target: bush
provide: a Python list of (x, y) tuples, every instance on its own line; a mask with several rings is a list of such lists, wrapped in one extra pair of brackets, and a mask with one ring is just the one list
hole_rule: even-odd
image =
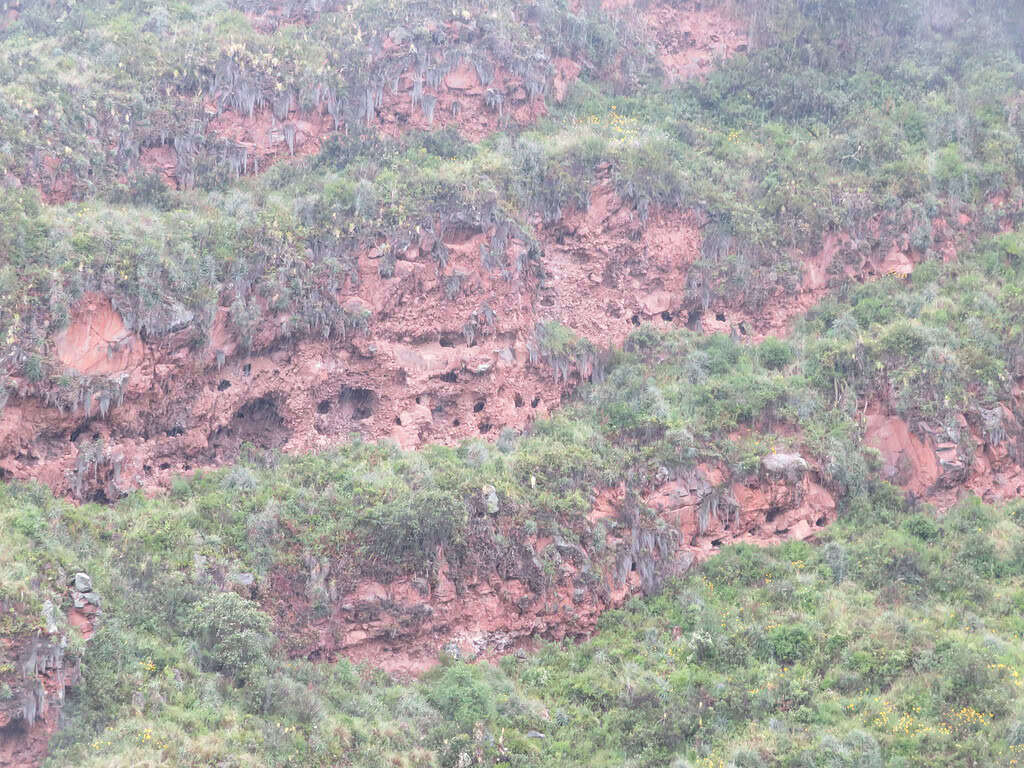
[(485, 671), (483, 667), (455, 661), (442, 666), (439, 673), (434, 676), (426, 694), (429, 701), (447, 718), (462, 731), (470, 733), (476, 723), (491, 719), (496, 713), (495, 701), (489, 686), (483, 679)]
[(270, 632), (271, 620), (255, 602), (248, 600), (233, 592), (220, 592), (205, 598), (194, 607), (189, 632), (198, 642), (203, 667), (235, 678), (242, 683), (261, 677), (265, 674), (269, 666), (273, 637)]
[(794, 358), (794, 352), (791, 344), (786, 341), (772, 337), (770, 337), (762, 342), (757, 350), (758, 359), (763, 366), (771, 370), (781, 370), (790, 364)]
[(938, 538), (941, 534), (941, 529), (937, 523), (931, 518), (921, 514), (916, 514), (904, 520), (902, 527), (909, 534), (925, 541), (930, 541)]
[(773, 628), (767, 635), (767, 648), (771, 656), (781, 664), (788, 665), (809, 656), (813, 649), (813, 637), (811, 633), (806, 627), (798, 625), (784, 625)]

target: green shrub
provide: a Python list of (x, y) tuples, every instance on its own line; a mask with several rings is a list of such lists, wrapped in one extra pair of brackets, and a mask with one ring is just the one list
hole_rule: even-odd
[(903, 529), (909, 534), (925, 541), (930, 541), (938, 538), (941, 534), (941, 529), (937, 523), (931, 518), (922, 514), (916, 514), (904, 520), (902, 524)]
[(807, 627), (798, 625), (788, 625), (773, 628), (766, 637), (767, 649), (772, 658), (782, 664), (788, 665), (801, 660), (806, 660), (813, 650), (814, 646), (814, 637)]
[(781, 370), (787, 367), (792, 361), (795, 355), (791, 344), (786, 341), (770, 337), (762, 342), (758, 347), (757, 354), (759, 360), (763, 366), (771, 370)]
[(204, 667), (235, 678), (241, 683), (260, 678), (265, 674), (269, 666), (273, 637), (270, 632), (271, 619), (260, 610), (257, 604), (233, 592), (218, 592), (202, 600), (194, 606), (188, 631), (199, 643), (200, 657)]

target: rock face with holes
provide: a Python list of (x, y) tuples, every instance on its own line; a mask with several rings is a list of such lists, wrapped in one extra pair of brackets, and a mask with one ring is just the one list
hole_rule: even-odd
[[(118, 311), (116, 298), (88, 292), (74, 305), (68, 326), (54, 337), (55, 358), (65, 375), (55, 387), (16, 378), (0, 418), (0, 478), (37, 478), (62, 494), (81, 499), (114, 500), (132, 488), (165, 486), (175, 474), (233, 461), (246, 441), (262, 449), (309, 451), (340, 445), (357, 432), (367, 439), (391, 439), (407, 449), (427, 443), (452, 444), (469, 437), (497, 438), (505, 427), (519, 431), (560, 404), (563, 395), (591, 373), (595, 360), (550, 360), (542, 355), (537, 327), (559, 321), (600, 350), (619, 344), (642, 323), (724, 333), (750, 340), (784, 332), (791, 319), (823, 296), (832, 279), (868, 279), (883, 272), (895, 249), (912, 265), (919, 257), (901, 237), (884, 238), (879, 224), (875, 249), (842, 235), (826, 236), (821, 253), (800, 261), (805, 271), (797, 286), (777, 286), (763, 311), (750, 310), (746, 296), (709, 291), (702, 260), (710, 225), (696, 212), (639, 211), (621, 200), (605, 167), (585, 210), (565, 210), (554, 223), (535, 222), (536, 251), (504, 225), (434, 224), (401, 250), (364, 252), (336, 296), (345, 311), (365, 318), (365, 328), (341, 338), (293, 338), (288, 331), (292, 317), (271, 314), (244, 345), (225, 305), (217, 310), (204, 336), (189, 310), (169, 303), (145, 337)], [(934, 470), (925, 470), (915, 492), (934, 485)], [(901, 433), (881, 441), (907, 442)]]
[(789, 539), (809, 539), (835, 518), (835, 502), (810, 462), (798, 457), (779, 470), (768, 460), (760, 472), (747, 478), (730, 477), (720, 468), (701, 466), (652, 490), (641, 502), (656, 513), (653, 518), (630, 506), (622, 487), (597, 494), (591, 513), (579, 522), (575, 537), (540, 536), (491, 511), (482, 493), (470, 533), (470, 545), (462, 555), (437, 551), (431, 575), (376, 581), (352, 576), (342, 560), (312, 559), (302, 569), (280, 570), (252, 593), (277, 617), (278, 632), (291, 655), (317, 659), (347, 658), (373, 664), (393, 674), (416, 675), (435, 665), (442, 650), (467, 658), (505, 654), (543, 639), (583, 638), (591, 634), (601, 613), (634, 595), (656, 591), (666, 577), (682, 573), (727, 543), (744, 542), (765, 545)]
[(6, 477), (40, 479), (60, 493), (83, 499), (114, 500), (132, 488), (161, 486), (175, 474), (233, 461), (246, 441), (264, 450), (311, 451), (345, 443), (356, 432), (369, 439), (391, 439), (407, 449), (429, 442), (450, 444), (469, 437), (497, 438), (503, 428), (521, 429), (559, 404), (563, 393), (588, 374), (593, 362), (563, 361), (558, 374), (538, 351), (535, 330), (542, 323), (561, 321), (601, 349), (620, 342), (644, 320), (669, 324), (678, 317), (687, 268), (699, 254), (700, 223), (690, 215), (653, 212), (646, 220), (619, 199), (606, 179), (595, 190), (588, 211), (569, 212), (558, 224), (537, 228), (545, 253), (527, 259), (525, 243), (499, 225), (486, 229), (456, 223), (420, 237), (385, 265), (376, 250), (359, 257), (356, 278), (346, 282), (336, 299), (346, 311), (366, 316), (366, 330), (342, 338), (287, 340), (288, 316), (272, 317), (257, 329), (246, 351), (225, 307), (217, 310), (207, 336), (198, 342), (190, 315), (168, 309), (164, 333), (147, 332), (144, 341), (109, 298), (88, 293), (74, 306), (70, 325), (55, 338), (57, 359), (67, 373), (60, 387), (44, 389), (27, 380), (17, 380), (0, 418), (0, 472)]

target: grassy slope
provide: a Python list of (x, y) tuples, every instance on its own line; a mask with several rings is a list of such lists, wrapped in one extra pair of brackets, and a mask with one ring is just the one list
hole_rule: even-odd
[[(901, 381), (922, 355), (897, 356), (883, 340), (906, 329), (905, 306), (942, 306), (961, 320), (954, 334), (974, 356), (987, 349), (968, 310), (990, 293), (1010, 292), (1021, 280), (1011, 252), (994, 245), (962, 261), (957, 273), (979, 289), (941, 294), (936, 273), (866, 286), (823, 308), (793, 340), (745, 347), (723, 338), (637, 332), (600, 382), (583, 389), (578, 403), (525, 438), (403, 455), (387, 448), (360, 444), (316, 457), (264, 458), (180, 483), (166, 499), (130, 498), (113, 507), (67, 505), (38, 488), (10, 486), (0, 494), (0, 535), (8, 545), (0, 559), (6, 596), (31, 629), (45, 597), (61, 600), (60, 574), (86, 568), (104, 599), (105, 617), (84, 658), (85, 679), (72, 695), (70, 727), (60, 738), (52, 764), (130, 765), (160, 756), (168, 765), (232, 759), (237, 765), (382, 764), (456, 765), (460, 752), (527, 765), (666, 765), (679, 754), (697, 765), (715, 765), (749, 749), (766, 765), (870, 765), (876, 750), (892, 765), (1010, 765), (1022, 706), (1018, 692), (1022, 533), (1017, 506), (999, 510), (968, 501), (938, 523), (874, 480), (850, 418), (831, 406), (832, 380), (817, 374), (819, 349), (855, 343), (865, 370)], [(303, 553), (326, 554), (354, 569), (427, 570), (434, 542), (457, 554), (467, 535), (467, 510), (484, 482), (496, 486), (501, 516), (573, 538), (593, 488), (626, 477), (636, 491), (648, 486), (661, 466), (675, 473), (699, 460), (723, 460), (737, 472), (752, 471), (780, 423), (796, 424), (804, 436), (800, 447), (822, 457), (831, 482), (843, 491), (843, 516), (821, 548), (796, 543), (768, 551), (731, 549), (664, 594), (606, 617), (595, 640), (575, 648), (548, 647), (529, 659), (508, 658), (498, 670), (452, 662), (413, 686), (398, 686), (347, 665), (287, 663), (257, 640), (268, 635), (254, 604), (206, 604), (215, 571), (265, 574), (276, 564), (296, 564)], [(222, 612), (249, 631), (239, 649), (202, 623)], [(919, 311), (914, 331), (922, 337), (948, 332), (948, 315)], [(813, 342), (836, 307), (866, 322), (851, 335), (845, 323)], [(887, 383), (849, 378), (862, 397)], [(736, 444), (727, 435), (739, 427), (753, 432)], [(1005, 367), (996, 344), (987, 367)]]
[[(90, 646), (53, 765), (458, 765), (461, 759), (531, 765), (694, 766), (1012, 765), (1024, 736), (1019, 695), (1020, 511), (965, 504), (940, 523), (913, 511), (873, 479), (851, 416), (858, 403), (878, 392), (893, 392), (903, 414), (942, 422), (966, 407), (1005, 400), (1020, 362), (1021, 240), (1012, 234), (981, 243), (957, 265), (925, 264), (908, 284), (893, 280), (841, 291), (812, 314), (792, 339), (749, 349), (722, 339), (640, 332), (575, 406), (512, 446), (439, 449), (405, 457), (388, 448), (356, 446), (319, 457), (264, 459), (182, 483), (166, 499), (131, 498), (114, 507), (71, 507), (32, 487), (0, 487), (0, 560), (5, 636), (32, 630), (45, 597), (61, 595), (60, 573), (87, 568), (105, 599), (105, 620)], [(1018, 102), (1021, 62), (997, 5), (948, 31), (935, 32), (913, 3), (878, 2), (869, 14), (850, 2), (798, 11), (785, 2), (758, 11), (759, 51), (726, 66), (705, 85), (663, 89), (650, 83), (626, 96), (594, 79), (579, 87), (570, 103), (531, 131), (470, 146), (448, 135), (416, 136), (397, 142), (342, 138), (308, 166), (283, 167), (221, 191), (216, 173), (188, 193), (164, 193), (141, 178), (119, 188), (115, 169), (96, 170), (97, 187), (85, 203), (41, 208), (30, 191), (0, 191), (0, 296), (10, 371), (42, 380), (51, 375), (42, 339), (79, 291), (99, 286), (121, 296), (141, 326), (164, 295), (208, 316), (221, 290), (241, 300), (235, 320), (242, 328), (252, 294), (282, 292), (286, 302), (344, 273), (344, 264), (315, 263), (303, 254), (334, 213), (352, 224), (350, 247), (381, 234), (397, 237), (443, 205), (477, 215), (495, 197), (500, 215), (522, 222), (532, 210), (550, 214), (584, 192), (595, 164), (610, 159), (620, 190), (637, 204), (704, 205), (721, 234), (702, 265), (725, 291), (793, 278), (779, 252), (788, 247), (814, 248), (828, 227), (864, 233), (879, 212), (890, 229), (908, 229), (927, 252), (931, 218), (942, 211), (971, 214), (982, 233), (999, 228), (990, 195), (1018, 189), (1024, 164)], [(265, 620), (255, 607), (226, 597), (203, 603), (213, 587), (196, 559), (259, 574), (302, 551), (368, 554), (389, 569), (424, 568), (422, 542), (463, 540), (467, 500), (485, 480), (499, 489), (503, 515), (570, 536), (593, 488), (624, 478), (643, 490), (663, 465), (674, 473), (702, 458), (721, 458), (738, 472), (750, 471), (779, 423), (795, 424), (843, 497), (844, 516), (824, 548), (790, 545), (766, 553), (733, 549), (660, 597), (609, 616), (593, 642), (488, 667), (449, 663), (415, 685), (399, 686), (351, 666), (286, 663), (268, 649)], [(119, 17), (89, 16), (18, 30), (1, 48), (27, 94), (56, 92), (31, 79), (45, 68), (9, 57), (56, 34), (80, 57), (111, 35), (137, 34), (140, 10), (126, 5)], [(25, 130), (6, 140), (18, 158), (50, 127), (6, 121)], [(3, 108), (29, 118), (6, 85)], [(230, 34), (202, 54), (210, 68)], [(738, 445), (725, 438), (738, 427), (754, 433)], [(227, 11), (218, 23), (251, 34)], [(99, 35), (98, 42), (74, 41), (79, 27)], [(79, 117), (68, 135), (85, 146)], [(125, 88), (152, 82), (133, 72)], [(187, 31), (187, 8), (172, 11)]]
[[(89, 568), (105, 598), (106, 617), (85, 656), (85, 681), (72, 693), (69, 728), (58, 737), (51, 765), (366, 765), (457, 765), (462, 753), (485, 764), (629, 766), (697, 765), (859, 766), (1014, 765), (1024, 738), (1024, 700), (1021, 696), (1024, 517), (1019, 504), (1000, 510), (967, 500), (941, 521), (905, 509), (897, 494), (881, 489), (860, 499), (820, 547), (795, 543), (765, 551), (732, 547), (659, 596), (606, 615), (596, 638), (578, 647), (547, 646), (531, 657), (507, 657), (498, 668), (449, 661), (416, 684), (398, 685), (347, 664), (288, 662), (265, 655), (266, 627), (255, 608), (241, 600), (205, 600), (213, 586), (187, 568), (176, 570), (155, 562), (130, 566), (138, 537), (120, 538), (124, 515), (139, 519), (141, 509), (70, 508), (48, 501), (42, 491), (7, 489), (1, 503), (5, 540), (20, 544), (36, 510), (50, 522), (34, 547), (35, 566)], [(211, 551), (212, 537), (175, 538), (180, 555)], [(211, 617), (225, 617), (232, 630), (210, 634)]]

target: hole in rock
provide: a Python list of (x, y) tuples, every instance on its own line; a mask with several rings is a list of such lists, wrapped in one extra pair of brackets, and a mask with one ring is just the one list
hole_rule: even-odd
[(329, 400), (324, 400), (319, 403), (316, 410), (320, 414), (326, 414), (330, 412), (331, 408), (331, 404)]
[(671, 312), (666, 310), (666, 311), (661, 312), (661, 319), (666, 322), (672, 322), (673, 316)]
[(148, 475), (148, 474), (152, 474), (152, 466), (148, 464), (144, 464), (143, 467), (144, 472)]
[(484, 409), (486, 400), (482, 399), (475, 403), (473, 407), (473, 411), (477, 413), (481, 412)]
[(465, 243), (477, 235), (481, 232), (480, 228), (469, 225), (454, 225), (445, 228), (442, 237), (442, 242), (447, 245), (456, 245)]
[(699, 310), (692, 310), (688, 312), (687, 317), (686, 325), (689, 330), (697, 330), (703, 313)]
[(415, 398), (416, 405), (417, 404), (421, 404), (421, 396), (419, 395), (418, 394)]
[(456, 346), (458, 342), (461, 338), (461, 334), (447, 333), (441, 333), (439, 339), (439, 343), (441, 347), (451, 348)]
[(217, 391), (224, 391), (231, 387), (231, 382), (225, 379), (220, 381), (217, 387)]
[(490, 432), (492, 425), (488, 422), (482, 422), (478, 428), (480, 433), (483, 434)]
[(245, 363), (247, 364), (244, 364), (242, 369), (244, 375), (249, 376), (251, 373), (251, 369), (252, 367), (250, 363)]
[(171, 466), (170, 463), (164, 462), (159, 465), (159, 469), (163, 471), (169, 470)]
[(717, 321), (722, 322), (726, 321), (726, 316), (724, 312), (717, 312), (715, 316)]
[(351, 388), (347, 387), (341, 390), (339, 397), (342, 412), (345, 416), (356, 421), (368, 419), (372, 416), (377, 404), (377, 396), (374, 391), (362, 388)]
[(440, 378), (443, 381), (449, 383), (456, 383), (458, 378), (456, 371), (450, 371), (441, 375)]
[(180, 426), (175, 426), (170, 429), (166, 430), (166, 435), (169, 437), (175, 437), (183, 435), (185, 430)]
[(517, 409), (523, 407), (524, 403), (523, 397), (518, 393), (514, 393), (514, 404)]
[(639, 326), (641, 323), (640, 319), (638, 315), (633, 315), (631, 318), (631, 323), (635, 326)]
[(815, 524), (820, 527), (825, 525), (827, 521), (826, 522), (826, 517), (823, 515), (816, 520)]
[(405, 386), (407, 382), (407, 372), (403, 369), (399, 369), (394, 375), (393, 380), (395, 384), (401, 386)]
[(749, 328), (746, 321), (742, 321), (739, 326), (740, 333), (745, 336), (749, 334)]
[(549, 296), (543, 296), (540, 301), (541, 306), (550, 307), (555, 306), (555, 301), (553, 297)]
[(720, 539), (714, 539), (711, 543), (713, 547), (718, 547), (722, 546), (723, 542), (723, 539), (719, 538)]
[(235, 458), (242, 443), (248, 442), (260, 449), (267, 450), (279, 448), (287, 442), (288, 434), (273, 397), (267, 396), (249, 401), (241, 406), (235, 414), (231, 425), (217, 430), (210, 439), (210, 446), (223, 455), (222, 458)]
[(772, 507), (767, 511), (765, 520), (768, 522), (772, 522), (777, 519), (779, 515), (783, 510), (779, 508)]
[(102, 488), (98, 488), (91, 493), (85, 495), (83, 500), (89, 502), (97, 504), (107, 505), (111, 502), (105, 492)]
[(533, 408), (537, 408), (540, 403), (541, 398), (539, 396), (535, 396), (531, 403), (531, 407)]
[(401, 425), (401, 421), (400, 417), (395, 417), (394, 423), (397, 425)]
[(88, 423), (86, 423), (81, 425), (72, 432), (69, 437), (69, 442), (73, 443), (77, 442), (79, 438), (88, 426)]
[(461, 424), (460, 420), (459, 419), (455, 419), (453, 422), (453, 426), (455, 427), (459, 427)]

